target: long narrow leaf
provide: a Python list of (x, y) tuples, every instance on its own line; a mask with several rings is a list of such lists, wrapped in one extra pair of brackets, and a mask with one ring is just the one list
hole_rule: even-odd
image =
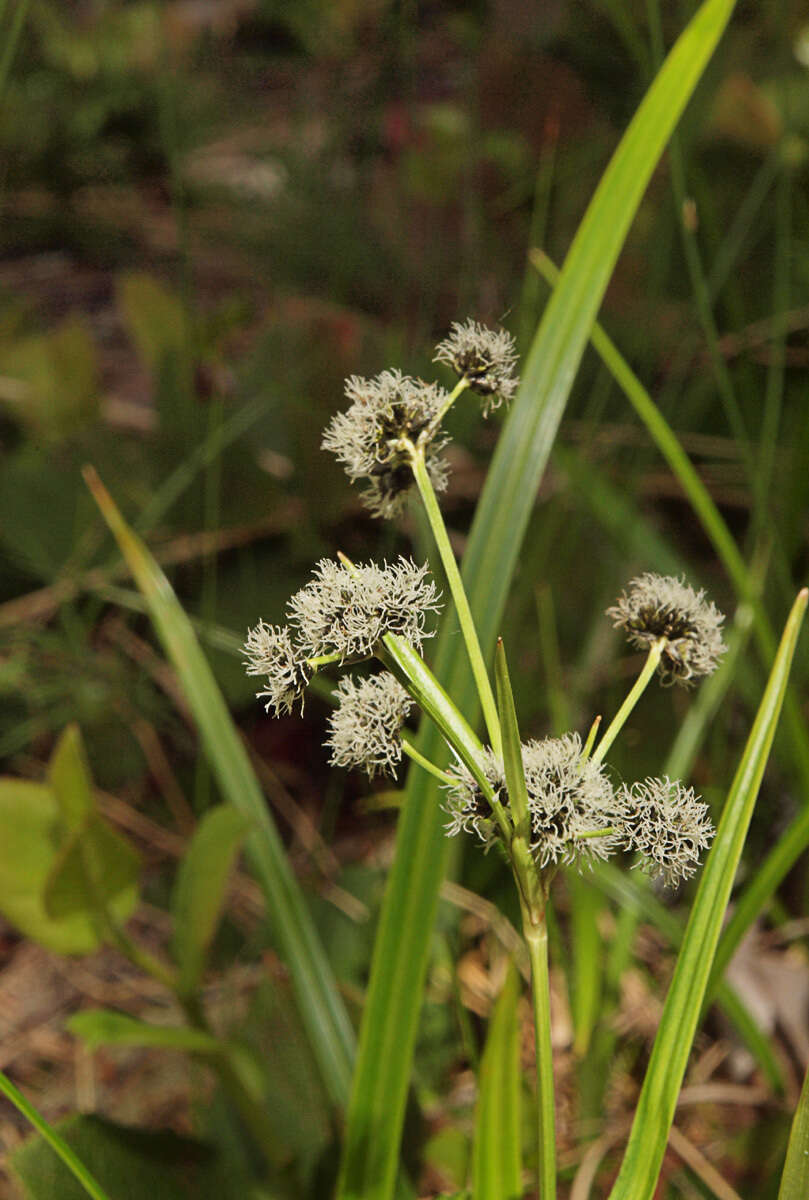
[[(648, 180), (730, 17), (735, 0), (706, 0), (674, 47), (619, 146), (588, 209), (532, 345), (522, 384), (493, 460), (468, 543), (463, 573), (484, 652), (491, 650), (535, 497), (596, 312)], [(411, 772), (394, 862), (379, 925), (353, 1083), (338, 1191), (341, 1200), (388, 1200), (394, 1184), (411, 1064), (439, 888), (446, 868), (447, 846), (437, 789), (423, 772)], [(474, 688), (452, 625), (444, 624), (434, 671), (458, 706), (469, 715), (474, 711)], [(418, 749), (434, 761), (441, 751), (438, 736), (425, 727)]]
[(521, 1175), (521, 1107), (520, 1046), (517, 1006), (519, 995), (519, 975), (511, 966), (493, 1012), (479, 1074), (479, 1092), (476, 1113), (473, 1153), (473, 1200), (520, 1200), (523, 1194)]
[(809, 1193), (809, 1071), (807, 1071), (796, 1111), (793, 1119), (785, 1164), (778, 1195), (778, 1200), (804, 1200)]
[(680, 1088), (694, 1038), (723, 919), (751, 817), (781, 711), (789, 673), (809, 595), (804, 588), (793, 605), (756, 718), (729, 793), (714, 845), (705, 865), (651, 1055), (623, 1163), (609, 1200), (648, 1200), (654, 1193)]
[(290, 970), (299, 1007), (325, 1085), (335, 1105), (342, 1106), (347, 1098), (353, 1049), (353, 1032), (320, 940), (243, 745), (191, 625), (164, 574), (139, 538), (130, 529), (95, 472), (87, 467), (84, 476), (147, 603), (165, 651), (175, 667), (224, 797), (251, 821), (251, 830), (245, 841), (245, 850), (267, 899), (268, 915), (282, 954)]

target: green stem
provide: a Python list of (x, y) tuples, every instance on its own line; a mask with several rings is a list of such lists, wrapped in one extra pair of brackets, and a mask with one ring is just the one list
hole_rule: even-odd
[(411, 442), (411, 462), (414, 475), (427, 515), (455, 605), (482, 708), (491, 747), (498, 758), (502, 759), (502, 741), (495, 700), (468, 600), (437, 500), (425, 463), (423, 449), (413, 447)]
[(305, 660), (308, 667), (317, 670), (323, 666), (342, 661), (344, 657), (338, 652), (330, 652)]
[(0, 1070), (0, 1090), (40, 1134), (51, 1147), (82, 1186), (88, 1195), (97, 1200), (110, 1200), (109, 1196), (75, 1154), (71, 1148)]
[(601, 762), (628, 718), (654, 674), (666, 645), (666, 638), (658, 638), (651, 647), (645, 664), (633, 687), (605, 732), (592, 757), (593, 762)]
[(402, 737), (401, 740), (403, 750), (406, 755), (428, 772), (443, 783), (451, 784), (454, 781), (452, 776), (422, 755), (406, 737)]
[(469, 385), (468, 379), (464, 376), (458, 382), (454, 388), (449, 394), (444, 404), (430, 422), (426, 429), (419, 435), (419, 446), (423, 449), (432, 439), (446, 414), (458, 398)]
[(532, 913), (523, 906), (523, 930), (531, 965), (532, 999), (534, 1022), (537, 1089), (538, 1187), (539, 1200), (554, 1200), (556, 1192), (555, 1119), (553, 1068), (550, 1021), (550, 999), (547, 938), (547, 926), (544, 912)]

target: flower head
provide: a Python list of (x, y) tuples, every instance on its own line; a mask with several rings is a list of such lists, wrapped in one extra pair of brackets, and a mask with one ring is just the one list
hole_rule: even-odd
[(394, 774), (402, 755), (400, 730), (414, 703), (406, 691), (390, 672), (383, 672), (358, 682), (345, 676), (336, 687), (340, 705), (329, 718), (329, 736), (326, 743), (332, 749), (331, 764), (343, 767), (362, 766), (372, 778), (376, 772)]
[(671, 887), (692, 875), (699, 863), (699, 852), (710, 844), (715, 832), (709, 817), (707, 805), (699, 800), (692, 788), (686, 788), (681, 782), (664, 777), (647, 779), (620, 790), (625, 807), (625, 842), (627, 849), (638, 851), (643, 869), (653, 875), (661, 877)]
[(466, 379), (471, 389), (487, 398), (484, 414), (499, 406), (502, 401), (510, 402), (517, 389), (520, 380), (514, 373), (517, 355), (513, 338), (504, 330), (493, 330), (470, 319), (465, 323), (454, 323), (447, 338), (437, 345), (434, 360), (451, 366), (459, 377)]
[(424, 627), (428, 612), (439, 610), (438, 595), (434, 584), (426, 579), (428, 569), (402, 557), (397, 563), (381, 567), (372, 563), (350, 567), (325, 558), (316, 565), (313, 579), (289, 600), (288, 609), (290, 622), (297, 630), (298, 642), (307, 658), (336, 653), (341, 659), (371, 657), (384, 634), (391, 633), (399, 636), (419, 649), (425, 637), (432, 636)]
[(427, 468), (436, 491), (445, 490), (447, 482), (447, 465), (439, 453), (448, 440), (438, 427), (431, 429), (443, 406), (447, 394), (437, 385), (414, 380), (395, 370), (384, 372), (371, 380), (353, 376), (346, 381), (346, 397), (351, 402), (348, 409), (335, 415), (324, 433), (321, 447), (334, 453), (352, 481), (363, 478), (369, 482), (361, 497), (374, 516), (393, 517), (403, 511), (413, 479), (409, 453), (404, 441), (414, 444), (421, 439)]
[(696, 592), (682, 580), (675, 577), (647, 573), (630, 581), (629, 588), (607, 612), (615, 626), (625, 629), (630, 644), (639, 649), (647, 649), (661, 637), (666, 641), (658, 670), (664, 685), (678, 682), (687, 686), (695, 679), (713, 672), (726, 648), (722, 640), (721, 629), (724, 618), (714, 604), (704, 599), (704, 591)]
[[(550, 864), (580, 862), (606, 857), (622, 845), (621, 830), (622, 802), (615, 793), (602, 765), (582, 757), (582, 744), (578, 734), (572, 733), (563, 737), (529, 741), (521, 746), (531, 825), (530, 849), (540, 869)], [(465, 765), (459, 763), (453, 770), (454, 782), (448, 786), (446, 804), (450, 819), (447, 829), (451, 835), (463, 830), (474, 833), (488, 846), (497, 841), (497, 830), (488, 804), (479, 786)], [(494, 791), (496, 799), (508, 810), (509, 802), (503, 765), (491, 750), (487, 749), (482, 763), (484, 774)]]
[(246, 658), (245, 665), (248, 675), (267, 675), (267, 690), (256, 694), (261, 698), (267, 697), (266, 709), (278, 716), (284, 713), (291, 713), (297, 700), (303, 708), (303, 695), (312, 673), (305, 660), (293, 644), (288, 627), (274, 626), (261, 622), (249, 632), (244, 647)]

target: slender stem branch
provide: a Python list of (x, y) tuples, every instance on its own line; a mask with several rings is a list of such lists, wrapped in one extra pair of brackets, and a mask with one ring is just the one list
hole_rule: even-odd
[(404, 735), (401, 739), (403, 752), (416, 763), (435, 777), (444, 783), (449, 784), (453, 782), (453, 777), (447, 772), (443, 770), (420, 753), (415, 747)]
[(456, 608), (470, 663), (481, 704), (491, 746), (497, 756), (502, 759), (502, 741), (495, 699), (466, 593), (438, 503), (426, 466), (422, 448), (412, 447), (411, 462), (414, 475), (428, 518)]
[(89, 1171), (79, 1159), (71, 1148), (6, 1076), (0, 1071), (0, 1090), (39, 1133), (59, 1157), (93, 1200), (109, 1200), (109, 1196)]
[(307, 666), (316, 670), (323, 666), (328, 665), (332, 663), (341, 661), (342, 655), (338, 652), (330, 652), (306, 660)]
[(553, 1067), (550, 1021), (550, 996), (548, 963), (547, 926), (544, 912), (532, 914), (523, 906), (523, 930), (531, 965), (532, 1003), (534, 1020), (537, 1091), (538, 1175), (538, 1200), (555, 1200), (556, 1190), (555, 1117)]
[(634, 685), (607, 729), (592, 756), (593, 762), (601, 762), (628, 718), (656, 670), (667, 643), (665, 637), (656, 640), (651, 647), (645, 664)]
[(419, 437), (419, 444), (422, 448), (431, 440), (444, 417), (458, 398), (469, 386), (469, 380), (464, 376), (458, 382), (439, 411), (433, 418), (428, 426)]

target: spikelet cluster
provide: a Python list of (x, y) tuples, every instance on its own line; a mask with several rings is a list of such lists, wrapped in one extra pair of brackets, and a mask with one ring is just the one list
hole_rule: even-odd
[(514, 372), (518, 356), (513, 338), (504, 330), (493, 330), (470, 319), (464, 323), (454, 323), (449, 334), (436, 348), (434, 360), (450, 366), (460, 378), (465, 378), (472, 390), (485, 397), (484, 416), (503, 402), (509, 403), (519, 386), (519, 379)]
[(336, 690), (338, 706), (329, 718), (329, 735), (325, 744), (331, 748), (331, 764), (342, 767), (362, 767), (371, 778), (377, 773), (394, 774), (402, 756), (401, 729), (415, 703), (391, 673), (383, 672), (360, 681), (344, 676)]
[(400, 556), (398, 562), (382, 566), (372, 563), (349, 568), (341, 563), (324, 558), (316, 565), (312, 580), (291, 598), (288, 605), (289, 622), (296, 629), (296, 639), (306, 658), (336, 653), (342, 660), (367, 658), (372, 655), (385, 634), (396, 634), (420, 650), (424, 638), (433, 635), (426, 628), (426, 615), (439, 610), (438, 595), (434, 583), (427, 578), (427, 567)]
[(696, 592), (682, 580), (675, 577), (646, 573), (632, 580), (615, 605), (607, 609), (607, 615), (613, 619), (614, 626), (625, 631), (631, 645), (638, 649), (647, 649), (661, 637), (666, 641), (658, 670), (664, 685), (679, 683), (689, 687), (697, 678), (713, 673), (726, 649), (722, 639), (721, 626), (725, 618), (713, 604), (705, 599), (704, 591)]
[(426, 627), (427, 616), (440, 608), (435, 584), (427, 578), (427, 568), (402, 557), (391, 565), (364, 564), (351, 567), (325, 558), (317, 564), (312, 580), (290, 598), (287, 605), (288, 625), (273, 626), (262, 621), (248, 633), (244, 648), (246, 673), (266, 676), (266, 688), (257, 696), (267, 700), (266, 709), (277, 716), (291, 712), (296, 702), (303, 704), (303, 694), (314, 672), (311, 660), (324, 655), (337, 657), (340, 661), (372, 657), (386, 633), (397, 634), (419, 650), (424, 639), (433, 635)]
[(294, 645), (290, 631), (287, 627), (270, 625), (261, 620), (258, 625), (249, 632), (243, 649), (246, 656), (244, 664), (248, 675), (266, 676), (266, 690), (257, 693), (258, 698), (267, 700), (266, 709), (277, 716), (292, 712), (297, 701), (303, 708), (303, 696), (312, 674), (300, 652)]
[[(572, 733), (563, 737), (529, 741), (521, 746), (531, 825), (530, 849), (538, 866), (542, 869), (549, 864), (583, 862), (606, 857), (622, 844), (621, 834), (615, 831), (621, 819), (622, 804), (601, 765), (582, 757), (582, 744), (578, 734)], [(455, 834), (463, 830), (474, 833), (488, 846), (498, 839), (488, 803), (467, 766), (459, 763), (453, 770), (454, 781), (447, 789), (445, 805), (449, 816), (448, 833)], [(504, 769), (499, 759), (487, 748), (482, 763), (484, 774), (494, 791), (496, 799), (508, 810), (509, 804)]]
[(398, 515), (403, 511), (414, 480), (409, 454), (402, 444), (405, 439), (414, 444), (420, 440), (425, 456), (425, 464), (435, 491), (444, 491), (447, 485), (447, 465), (440, 452), (449, 440), (434, 423), (448, 394), (437, 385), (413, 379), (396, 370), (390, 370), (370, 379), (353, 376), (346, 381), (345, 394), (350, 403), (348, 409), (335, 415), (323, 435), (322, 448), (334, 453), (352, 481), (368, 480), (360, 498), (374, 516), (388, 518)]
[(674, 886), (694, 873), (699, 863), (700, 851), (708, 847), (714, 835), (707, 805), (699, 800), (692, 788), (686, 788), (681, 782), (664, 778), (651, 778), (620, 789), (626, 812), (626, 847), (638, 853), (641, 868), (652, 876), (660, 877), (667, 886)]

